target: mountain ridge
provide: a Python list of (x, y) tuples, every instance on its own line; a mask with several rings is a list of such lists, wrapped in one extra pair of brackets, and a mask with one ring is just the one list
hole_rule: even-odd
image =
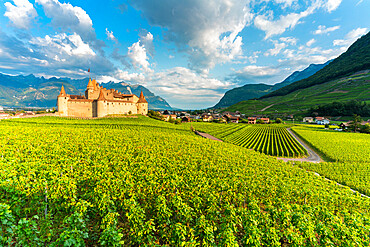
[(234, 88), (226, 92), (220, 100), (213, 108), (219, 108), (228, 107), (232, 105), (242, 101), (261, 97), (271, 92), (279, 89), (296, 81), (309, 77), (329, 64), (333, 60), (330, 60), (325, 63), (321, 64), (311, 64), (303, 70), (294, 72), (290, 75), (283, 81), (275, 84), (274, 85), (270, 85), (262, 83), (254, 84), (246, 84), (243, 86)]
[[(59, 94), (61, 86), (64, 85), (67, 94), (83, 95), (87, 85), (89, 78), (73, 79), (66, 77), (56, 78), (58, 77), (52, 77), (48, 79), (41, 77), (37, 77), (32, 74), (28, 75), (19, 75), (13, 76), (0, 73), (0, 105), (8, 107), (55, 107), (57, 104), (57, 97)], [(149, 104), (149, 109), (172, 109), (165, 99), (157, 96), (144, 86), (140, 85), (131, 85), (123, 81), (118, 83), (110, 82), (100, 84), (109, 89), (111, 88), (120, 90), (126, 88), (121, 92), (139, 95), (141, 90), (142, 90)], [(131, 88), (128, 91), (127, 88)]]

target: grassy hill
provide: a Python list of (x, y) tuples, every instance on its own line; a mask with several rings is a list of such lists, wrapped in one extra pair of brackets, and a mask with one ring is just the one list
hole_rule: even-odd
[(340, 102), (355, 100), (365, 101), (370, 103), (370, 70), (356, 73), (352, 75), (341, 78), (324, 83), (301, 89), (282, 96), (278, 96), (240, 102), (225, 109), (231, 111), (239, 111), (251, 115), (257, 115), (262, 114), (269, 115), (294, 114), (305, 113), (311, 106), (327, 104), (335, 101)]
[(226, 110), (234, 111), (238, 110), (249, 115), (276, 115), (305, 113), (310, 108), (315, 106), (328, 104), (336, 101), (341, 102), (352, 100), (356, 100), (370, 102), (370, 32), (353, 43), (348, 50), (322, 69), (313, 75), (305, 79), (293, 83), (266, 95), (257, 100), (252, 100), (240, 102), (227, 108)]

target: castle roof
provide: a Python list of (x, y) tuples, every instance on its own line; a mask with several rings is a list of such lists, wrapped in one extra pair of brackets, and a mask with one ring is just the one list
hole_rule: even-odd
[(99, 96), (97, 100), (104, 100), (105, 101), (106, 100), (104, 96), (103, 89), (102, 87), (100, 90)]
[[(87, 87), (89, 90), (89, 88), (94, 89), (94, 84), (92, 80), (91, 79), (90, 77), (89, 80)], [(96, 87), (96, 86), (95, 85), (95, 87)]]
[(139, 99), (137, 103), (147, 103), (147, 102), (144, 96), (142, 90), (139, 98)]
[(62, 84), (61, 90), (59, 96), (66, 96), (66, 93), (63, 85)]
[(92, 81), (93, 83), (94, 90), (97, 90), (98, 89), (96, 80), (95, 79)]

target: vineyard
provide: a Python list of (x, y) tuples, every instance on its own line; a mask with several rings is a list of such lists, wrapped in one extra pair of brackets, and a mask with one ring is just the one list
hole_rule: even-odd
[(352, 193), (348, 188), (338, 186), (299, 168), (258, 152), (224, 142), (216, 142), (194, 135), (188, 125), (176, 125), (150, 119), (146, 117), (88, 120), (45, 117), (29, 119), (0, 120), (0, 246), (321, 246), (368, 246), (370, 242), (370, 200)]
[(307, 152), (286, 129), (284, 125), (273, 126), (267, 125), (257, 125), (249, 126), (251, 125), (221, 124), (209, 124), (195, 123), (195, 128), (203, 132), (206, 132), (227, 142), (266, 154), (275, 156), (286, 157), (300, 157), (306, 155)]
[(324, 130), (325, 129), (307, 125), (302, 125), (291, 128), (301, 137), (313, 146), (328, 159), (335, 162), (319, 163), (303, 163), (298, 165), (307, 170), (314, 171), (341, 184), (349, 186), (365, 194), (370, 196), (370, 141), (370, 135), (359, 133), (346, 133)]

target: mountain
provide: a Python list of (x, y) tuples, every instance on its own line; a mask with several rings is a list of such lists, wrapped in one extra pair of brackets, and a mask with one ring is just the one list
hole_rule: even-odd
[[(31, 74), (27, 76), (20, 75), (16, 76), (5, 75), (0, 73), (0, 105), (10, 107), (57, 107), (57, 97), (59, 94), (61, 86), (64, 85), (67, 94), (84, 95), (85, 90), (88, 83), (89, 78), (78, 79), (64, 78), (58, 78), (54, 77), (47, 79), (43, 77), (37, 77)], [(103, 84), (103, 86), (108, 89), (112, 88), (127, 94), (132, 93), (139, 96), (141, 91), (142, 90), (149, 104), (149, 109), (172, 109), (170, 105), (162, 98), (153, 94), (150, 90), (140, 85), (132, 85), (122, 82), (118, 83), (111, 82)]]
[(350, 75), (358, 71), (365, 70), (370, 68), (370, 32), (360, 38), (349, 47), (348, 50), (335, 59), (327, 66), (313, 75), (305, 79), (297, 81), (287, 86), (272, 92), (266, 95), (260, 98), (266, 98), (276, 96), (281, 96), (286, 95), (300, 89), (307, 88), (333, 80)]
[(274, 85), (269, 85), (261, 83), (259, 84), (247, 84), (243, 86), (232, 89), (226, 92), (219, 102), (213, 108), (221, 108), (230, 106), (239, 102), (255, 98), (261, 97), (269, 93), (279, 89), (296, 81), (307, 78), (323, 68), (333, 60), (329, 60), (329, 61), (323, 64), (312, 64), (304, 70), (300, 71), (296, 71), (286, 78), (283, 82), (277, 83)]
[(305, 114), (307, 110), (313, 107), (326, 105), (335, 102), (347, 102), (353, 100), (362, 101), (370, 103), (370, 33), (368, 33), (350, 46), (348, 50), (322, 69), (313, 75), (305, 79), (297, 81), (275, 91), (263, 96), (256, 100), (249, 100), (240, 102), (226, 109), (230, 111), (239, 111), (251, 115), (268, 115), (299, 114)]

